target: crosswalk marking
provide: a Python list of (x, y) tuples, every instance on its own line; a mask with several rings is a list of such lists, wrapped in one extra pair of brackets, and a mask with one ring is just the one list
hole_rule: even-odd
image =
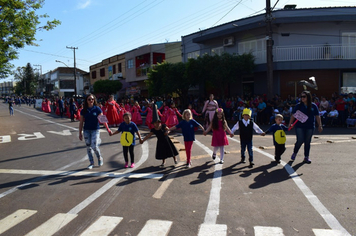
[(343, 236), (342, 232), (337, 230), (325, 229), (312, 229), (315, 235), (316, 236)]
[(201, 224), (200, 227), (199, 231), (198, 236), (226, 236), (227, 234), (227, 225), (219, 224)]
[(41, 225), (27, 234), (25, 235), (28, 236), (35, 236), (44, 235), (49, 236), (54, 234), (58, 231), (65, 226), (75, 218), (77, 217), (77, 214), (69, 214), (59, 213), (54, 216), (50, 219), (45, 222)]
[(164, 236), (168, 235), (168, 233), (171, 227), (172, 223), (171, 221), (157, 220), (148, 220), (145, 225), (142, 229), (138, 235), (139, 236)]
[(123, 218), (121, 217), (114, 217), (106, 216), (102, 216), (96, 221), (80, 235), (83, 236), (97, 236), (95, 235), (105, 236), (111, 233), (114, 228), (121, 222)]
[(0, 221), (0, 234), (1, 234), (18, 224), (25, 220), (37, 212), (36, 210), (32, 210), (20, 209), (1, 220)]
[(254, 226), (255, 236), (284, 236), (283, 231), (284, 230), (278, 227), (272, 227), (258, 226)]

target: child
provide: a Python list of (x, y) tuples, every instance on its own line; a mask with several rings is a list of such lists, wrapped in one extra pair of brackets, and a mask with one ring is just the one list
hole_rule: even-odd
[(171, 109), (170, 107), (167, 111), (167, 119), (165, 123), (169, 128), (170, 128), (178, 124), (179, 122), (178, 123), (177, 113), (181, 118), (182, 116), (176, 107), (175, 108), (175, 104), (174, 101), (171, 105)]
[(224, 113), (222, 108), (218, 108), (215, 112), (212, 122), (204, 133), (205, 136), (212, 129), (213, 131), (212, 140), (211, 144), (214, 148), (212, 157), (214, 161), (216, 157), (216, 152), (219, 148), (220, 150), (220, 163), (223, 164), (224, 162), (223, 157), (224, 159), (224, 147), (225, 145), (229, 145), (226, 135), (226, 131), (230, 134), (230, 138), (234, 136), (227, 124)]
[(134, 105), (131, 109), (132, 115), (132, 120), (135, 124), (140, 125), (142, 125), (143, 122), (142, 119), (140, 112), (142, 113), (142, 111), (138, 102), (136, 101)]
[(178, 154), (178, 152), (176, 148), (170, 139), (168, 135), (168, 131), (169, 131), (168, 127), (164, 124), (162, 124), (160, 119), (159, 118), (156, 105), (154, 103), (153, 107), (153, 111), (151, 113), (155, 114), (152, 119), (152, 123), (154, 126), (150, 131), (150, 133), (142, 140), (141, 144), (149, 138), (154, 134), (155, 134), (157, 138), (156, 151), (155, 157), (159, 160), (162, 160), (162, 165), (161, 163), (160, 167), (164, 167), (166, 159), (167, 158), (172, 156), (176, 165), (177, 161), (176, 157)]
[(187, 109), (183, 111), (182, 118), (183, 120), (178, 124), (177, 125), (170, 128), (169, 131), (172, 131), (178, 128), (181, 128), (184, 139), (185, 149), (186, 151), (187, 161), (186, 165), (188, 168), (191, 167), (191, 152), (193, 141), (195, 141), (195, 138), (194, 127), (200, 127), (204, 132), (204, 129), (202, 125), (201, 125), (193, 119), (192, 118), (191, 110)]
[(272, 125), (268, 130), (261, 134), (263, 136), (268, 133), (272, 132), (273, 134), (273, 141), (275, 148), (275, 161), (280, 164), (281, 156), (285, 151), (287, 149), (285, 148), (286, 136), (285, 131), (289, 130), (287, 129), (289, 128), (282, 124), (283, 120), (283, 116), (281, 114), (277, 114), (275, 118), (275, 124)]
[(141, 143), (142, 141), (141, 136), (137, 127), (135, 123), (131, 121), (131, 114), (129, 113), (125, 113), (123, 117), (124, 118), (124, 122), (123, 122), (119, 125), (118, 130), (113, 133), (110, 129), (110, 136), (117, 134), (121, 132), (122, 132), (121, 139), (121, 143), (123, 146), (123, 150), (125, 162), (125, 168), (128, 168), (128, 152), (130, 152), (131, 161), (131, 165), (130, 168), (135, 168), (134, 157), (135, 136), (135, 132), (138, 136)]
[(248, 151), (249, 156), (250, 168), (252, 168), (254, 164), (253, 161), (252, 140), (253, 135), (253, 131), (254, 129), (257, 134), (262, 134), (263, 132), (260, 128), (254, 121), (250, 119), (251, 115), (251, 110), (247, 108), (245, 108), (242, 113), (242, 117), (243, 119), (237, 122), (231, 130), (233, 134), (236, 130), (240, 129), (240, 134), (241, 156), (241, 163), (246, 163), (245, 158), (245, 154), (246, 146)]

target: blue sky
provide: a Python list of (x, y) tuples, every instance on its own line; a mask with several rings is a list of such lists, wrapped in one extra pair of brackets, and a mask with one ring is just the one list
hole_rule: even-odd
[[(149, 44), (180, 41), (182, 36), (238, 19), (266, 12), (264, 11), (266, 0), (46, 0), (43, 8), (39, 10), (38, 14), (46, 13), (51, 17), (45, 20), (56, 18), (61, 21), (61, 25), (50, 31), (38, 32), (36, 36), (38, 46), (27, 46), (19, 51), (19, 59), (12, 61), (15, 67), (24, 66), (29, 62), (36, 70), (41, 67), (33, 65), (42, 65), (42, 74), (64, 65), (55, 61), (61, 61), (70, 67), (74, 65), (73, 51), (65, 47), (77, 47), (76, 54), (77, 67), (85, 71), (89, 71), (89, 66), (100, 62), (106, 58), (129, 51), (138, 47)], [(340, 6), (355, 6), (354, 0), (279, 0), (275, 9), (283, 8), (287, 4), (297, 4), (297, 8)], [(271, 6), (275, 5), (278, 0), (271, 0)]]

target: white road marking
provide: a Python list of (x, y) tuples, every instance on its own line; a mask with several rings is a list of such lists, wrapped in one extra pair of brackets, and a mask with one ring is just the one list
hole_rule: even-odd
[(72, 135), (70, 131), (71, 130), (64, 130), (59, 132), (55, 131), (46, 131), (49, 133), (60, 135), (64, 136), (68, 136)]
[(18, 140), (22, 141), (31, 140), (43, 138), (44, 138), (46, 137), (39, 132), (35, 132), (32, 134), (17, 134), (22, 137), (18, 137)]
[(171, 221), (157, 220), (148, 220), (145, 225), (137, 236), (164, 236), (168, 235), (168, 233), (171, 227), (172, 223)]
[(283, 229), (279, 228), (280, 227), (270, 227), (258, 226), (254, 226), (255, 236), (284, 236)]
[(198, 236), (223, 236), (227, 235), (227, 225), (217, 224), (201, 224), (199, 230)]
[[(170, 173), (169, 174), (165, 180), (161, 185), (156, 191), (153, 195), (152, 197), (157, 199), (161, 199), (165, 192), (168, 188), (175, 178), (177, 174), (179, 171), (179, 169), (175, 169)], [(184, 163), (182, 162), (178, 163), (180, 164)]]
[(0, 221), (0, 234), (1, 234), (18, 224), (25, 220), (36, 213), (38, 212), (36, 210), (32, 210), (20, 209), (1, 220)]
[(98, 236), (96, 235), (104, 236), (109, 235), (116, 226), (121, 222), (123, 218), (121, 217), (114, 217), (106, 216), (102, 216), (96, 221), (80, 235), (83, 236)]
[(38, 227), (27, 234), (25, 235), (28, 236), (35, 236), (44, 235), (49, 236), (54, 234), (58, 231), (65, 226), (75, 218), (77, 217), (77, 214), (67, 214), (59, 213), (54, 216), (50, 219), (45, 222)]
[[(110, 181), (98, 190), (95, 192), (82, 202), (80, 203), (68, 212), (68, 213), (73, 214), (77, 214), (86, 207), (108, 190), (113, 186), (117, 184), (123, 177), (118, 177)], [(138, 167), (147, 160), (148, 156), (148, 143), (146, 142), (141, 145), (142, 147), (142, 156), (139, 161), (134, 168), (131, 168), (124, 172), (124, 174), (128, 173), (132, 171)]]
[(343, 236), (342, 232), (336, 230), (324, 229), (312, 229), (315, 235), (316, 236)]
[(11, 142), (11, 136), (9, 135), (3, 135), (5, 136), (0, 136), (0, 143), (6, 143)]
[[(284, 166), (284, 167), (291, 178), (295, 183), (314, 208), (320, 215), (329, 226), (332, 230), (340, 231), (344, 236), (351, 236), (347, 231), (329, 211), (313, 193), (299, 176), (291, 166), (283, 161), (281, 161), (281, 165)], [(270, 158), (274, 161), (274, 156), (255, 147), (253, 147), (253, 150)], [(234, 138), (228, 138), (231, 140), (239, 143), (239, 141)]]

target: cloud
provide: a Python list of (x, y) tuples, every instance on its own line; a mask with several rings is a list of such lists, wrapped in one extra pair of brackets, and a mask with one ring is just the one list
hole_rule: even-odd
[(77, 6), (78, 6), (79, 9), (84, 9), (88, 7), (90, 4), (91, 6), (91, 0), (80, 0)]

